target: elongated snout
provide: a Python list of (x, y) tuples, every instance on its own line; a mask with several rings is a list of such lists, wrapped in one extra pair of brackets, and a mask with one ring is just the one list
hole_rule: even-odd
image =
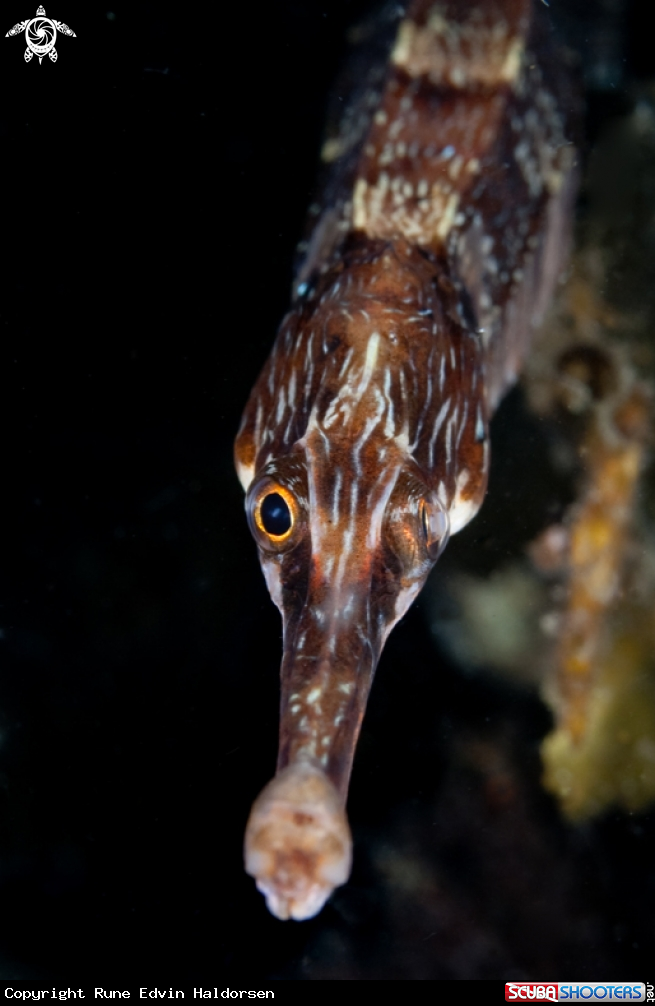
[(318, 913), (334, 889), (347, 881), (350, 872), (352, 845), (345, 804), (354, 753), (381, 645), (370, 614), (370, 583), (362, 583), (339, 598), (326, 588), (311, 593), (299, 616), (286, 621), (282, 675), (280, 738), (277, 773), (254, 803), (245, 835), (245, 867), (264, 894), (270, 911), (279, 918), (307, 919)]
[(342, 798), (324, 772), (312, 762), (301, 760), (280, 771), (261, 793), (253, 805), (245, 834), (245, 869), (256, 881), (258, 889), (264, 894), (269, 911), (279, 919), (306, 920), (319, 912), (334, 889), (347, 881), (351, 870), (352, 841)]

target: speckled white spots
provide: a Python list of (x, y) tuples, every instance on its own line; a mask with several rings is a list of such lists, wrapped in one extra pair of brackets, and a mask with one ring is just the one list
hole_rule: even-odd
[(515, 39), (511, 44), (500, 73), (501, 79), (508, 82), (514, 81), (518, 76), (521, 66), (524, 49), (523, 42), (519, 39)]
[(436, 231), (438, 237), (443, 241), (448, 235), (452, 227), (453, 223), (459, 203), (459, 195), (453, 192), (449, 197), (444, 209), (441, 219), (437, 226)]
[(351, 682), (341, 682), (338, 686), (339, 691), (347, 695), (350, 695), (354, 689), (354, 684)]
[(515, 82), (519, 76), (522, 64), (523, 48), (522, 39), (513, 35), (507, 22), (497, 22), (491, 27), (481, 22), (476, 4), (469, 5), (468, 17), (466, 6), (457, 22), (448, 18), (443, 7), (435, 4), (430, 10), (426, 25), (419, 25), (408, 19), (401, 20), (391, 57), (392, 63), (400, 67), (412, 78), (428, 77), (433, 83), (462, 88), (479, 85), (496, 86)]
[(321, 150), (321, 158), (324, 163), (331, 163), (339, 158), (347, 149), (346, 145), (341, 137), (334, 137), (326, 140)]
[[(352, 224), (355, 229), (362, 230), (372, 237), (387, 239), (401, 235), (413, 242), (431, 244), (435, 238), (444, 241), (452, 228), (459, 204), (459, 193), (452, 188), (453, 183), (442, 176), (432, 183), (431, 190), (426, 179), (420, 189), (422, 195), (416, 200), (414, 183), (402, 174), (393, 172), (394, 149), (388, 141), (384, 146), (379, 159), (380, 166), (389, 167), (389, 171), (381, 171), (375, 183), (369, 183), (364, 177), (358, 177), (354, 185), (352, 205)], [(407, 150), (403, 140), (395, 146), (395, 156), (401, 158)], [(456, 175), (461, 170), (462, 158), (456, 158), (451, 168)]]
[(458, 155), (450, 162), (448, 170), (449, 177), (454, 181), (458, 178), (461, 171), (464, 160), (462, 156)]
[(322, 688), (318, 687), (314, 687), (307, 695), (306, 700), (308, 704), (312, 705), (317, 703), (320, 698), (322, 694)]
[(357, 229), (366, 230), (367, 215), (365, 200), (368, 188), (367, 182), (362, 178), (358, 178), (355, 184), (353, 195), (353, 209), (352, 213), (353, 217), (353, 227)]
[(481, 237), (480, 242), (480, 251), (482, 256), (486, 257), (491, 254), (494, 246), (494, 239), (490, 234), (486, 234)]
[(391, 54), (391, 62), (399, 66), (405, 66), (410, 57), (415, 29), (414, 23), (408, 20), (404, 20), (400, 24), (394, 47)]
[(463, 67), (455, 65), (450, 72), (450, 83), (456, 87), (463, 88), (467, 82), (466, 74)]
[[(394, 148), (392, 143), (386, 143), (383, 148), (378, 159), (378, 165), (381, 167), (385, 167), (391, 164), (394, 159)], [(382, 178), (382, 175), (380, 175), (380, 182)]]

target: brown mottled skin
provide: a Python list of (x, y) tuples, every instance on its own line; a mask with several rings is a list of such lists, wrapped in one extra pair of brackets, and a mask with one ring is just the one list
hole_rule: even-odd
[[(298, 271), (294, 303), (246, 406), (234, 453), (270, 593), (284, 616), (279, 773), (255, 803), (246, 835), (246, 865), (278, 917), (304, 918), (317, 913), (335, 885), (348, 879), (351, 843), (343, 810), (355, 748), (376, 664), (388, 633), (418, 593), (448, 537), (472, 519), (485, 493), (489, 461), (488, 422), (505, 389), (514, 381), (561, 267), (576, 176), (562, 92), (542, 24), (527, 0), (429, 2), (414, 0), (390, 33), (385, 68), (373, 67), (322, 153), (331, 168)], [(272, 534), (261, 509), (274, 492), (286, 502), (289, 530)]]

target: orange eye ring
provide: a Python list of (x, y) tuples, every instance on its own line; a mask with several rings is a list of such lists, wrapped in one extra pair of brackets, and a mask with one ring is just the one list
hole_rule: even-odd
[(252, 509), (254, 523), (260, 534), (274, 545), (281, 545), (291, 537), (298, 518), (298, 506), (295, 498), (291, 492), (279, 483), (269, 482), (258, 495)]

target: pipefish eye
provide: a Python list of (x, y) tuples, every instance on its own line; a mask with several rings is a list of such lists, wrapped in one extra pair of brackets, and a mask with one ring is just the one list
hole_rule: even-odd
[(437, 498), (433, 494), (420, 502), (420, 517), (422, 530), (426, 547), (431, 560), (436, 560), (443, 550), (447, 541), (449, 533), (449, 522), (448, 515)]
[(299, 510), (298, 503), (293, 493), (284, 486), (271, 479), (266, 479), (255, 490), (250, 499), (249, 512), (251, 528), (255, 537), (263, 547), (277, 548), (291, 543), (298, 522)]
[(291, 510), (283, 495), (276, 492), (271, 492), (264, 496), (259, 505), (256, 518), (261, 529), (271, 537), (282, 538), (289, 534), (293, 524), (293, 519)]

